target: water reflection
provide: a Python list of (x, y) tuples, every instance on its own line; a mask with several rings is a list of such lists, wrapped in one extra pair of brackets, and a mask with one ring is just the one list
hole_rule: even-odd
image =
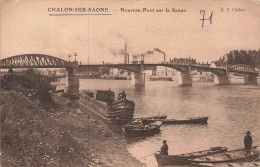
[(141, 96), (141, 97), (145, 96), (145, 87), (143, 86), (132, 86), (134, 90), (134, 95), (137, 96)]
[(181, 99), (190, 100), (192, 99), (193, 92), (192, 91), (192, 87), (180, 87), (179, 90), (178, 95), (181, 95)]

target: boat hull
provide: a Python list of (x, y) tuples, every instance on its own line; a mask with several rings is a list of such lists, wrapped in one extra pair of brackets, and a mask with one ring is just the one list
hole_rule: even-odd
[(149, 119), (154, 120), (156, 120), (152, 122), (154, 122), (159, 120), (160, 121), (162, 119), (166, 119), (167, 117), (167, 115), (160, 115), (156, 116), (144, 117), (134, 117), (134, 119), (148, 120), (151, 120)]
[(157, 121), (157, 122), (145, 125), (134, 125), (134, 126), (126, 124), (127, 125), (122, 126), (122, 129), (125, 135), (125, 136), (130, 137), (135, 137), (146, 136), (150, 136), (156, 134), (160, 132), (160, 127), (162, 123), (159, 121)]
[(199, 117), (197, 118), (193, 118), (184, 120), (180, 120), (168, 119), (162, 120), (163, 124), (203, 124), (207, 123), (208, 119), (208, 117)]
[(150, 81), (173, 81), (172, 78), (173, 77), (150, 77)]
[(221, 163), (225, 163), (242, 162), (249, 162), (259, 159), (259, 147), (256, 146), (251, 149), (251, 155), (245, 156), (245, 150), (243, 149), (231, 150), (233, 151), (228, 151), (224, 153), (215, 154), (210, 156), (203, 156), (198, 158), (192, 159), (189, 160), (189, 163), (196, 164), (201, 164), (205, 163), (205, 164), (209, 163), (214, 164)]
[(197, 117), (199, 118), (186, 119), (182, 120), (170, 119), (143, 119), (143, 122), (148, 123), (154, 122), (157, 121), (162, 121), (163, 124), (207, 124), (208, 118), (209, 117)]
[(206, 155), (210, 155), (218, 153), (225, 152), (227, 151), (227, 148), (225, 147), (216, 147), (208, 150), (206, 150), (195, 152), (185, 154), (175, 155), (167, 155), (155, 154), (156, 159), (158, 163), (158, 165), (179, 165), (188, 164), (189, 162), (188, 160), (195, 157), (198, 157)]
[(125, 130), (123, 129), (124, 134), (129, 137), (145, 136), (150, 136), (156, 134), (160, 132), (160, 128), (159, 127), (155, 127), (157, 128), (154, 128), (150, 130)]
[(260, 162), (237, 162), (235, 163), (223, 163), (219, 164), (221, 163), (215, 164), (195, 164), (196, 167), (260, 167)]
[(108, 105), (107, 103), (100, 101), (94, 99), (94, 98), (87, 96), (83, 96), (80, 100), (80, 102), (82, 105), (84, 107), (107, 122), (113, 124), (124, 124), (133, 120), (134, 111), (135, 103), (132, 101), (125, 99), (113, 102), (112, 103)]

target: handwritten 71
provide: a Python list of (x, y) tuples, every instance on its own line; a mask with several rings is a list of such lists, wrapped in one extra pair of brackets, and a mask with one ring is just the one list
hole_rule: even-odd
[(204, 25), (204, 22), (205, 20), (209, 20), (210, 22), (210, 24), (212, 24), (213, 12), (212, 10), (210, 17), (207, 19), (205, 19), (205, 10), (200, 10), (200, 14), (204, 15), (203, 16), (203, 18), (199, 20), (203, 21), (202, 22), (202, 29)]

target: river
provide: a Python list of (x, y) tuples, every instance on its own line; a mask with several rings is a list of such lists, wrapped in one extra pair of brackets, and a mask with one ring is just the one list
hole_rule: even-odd
[(176, 82), (162, 81), (147, 81), (145, 87), (136, 87), (131, 85), (129, 80), (114, 80), (80, 79), (80, 90), (87, 89), (89, 90), (104, 89), (104, 90), (109, 88), (117, 94), (125, 90), (128, 99), (134, 100), (136, 104), (135, 111), (135, 116), (139, 117), (144, 116), (151, 116), (161, 114), (166, 114), (170, 118), (177, 119), (204, 116), (209, 116), (208, 124), (204, 125), (162, 125), (160, 134), (149, 137), (140, 139), (126, 140), (128, 151), (135, 157), (148, 166), (158, 166), (154, 156), (143, 157), (151, 154), (159, 150), (162, 144), (162, 140), (166, 140), (169, 147), (169, 154), (177, 154), (184, 153), (206, 149), (217, 146), (226, 146), (229, 150), (243, 147), (243, 139), (246, 131), (251, 130), (253, 141), (253, 145), (260, 145), (260, 125), (259, 121), (260, 115), (260, 85), (228, 85), (224, 86), (214, 85), (213, 83), (193, 82), (192, 87), (180, 87)]

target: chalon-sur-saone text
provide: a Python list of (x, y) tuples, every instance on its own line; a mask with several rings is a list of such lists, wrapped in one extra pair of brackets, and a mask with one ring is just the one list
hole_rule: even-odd
[(109, 8), (48, 8), (48, 12), (109, 12)]

